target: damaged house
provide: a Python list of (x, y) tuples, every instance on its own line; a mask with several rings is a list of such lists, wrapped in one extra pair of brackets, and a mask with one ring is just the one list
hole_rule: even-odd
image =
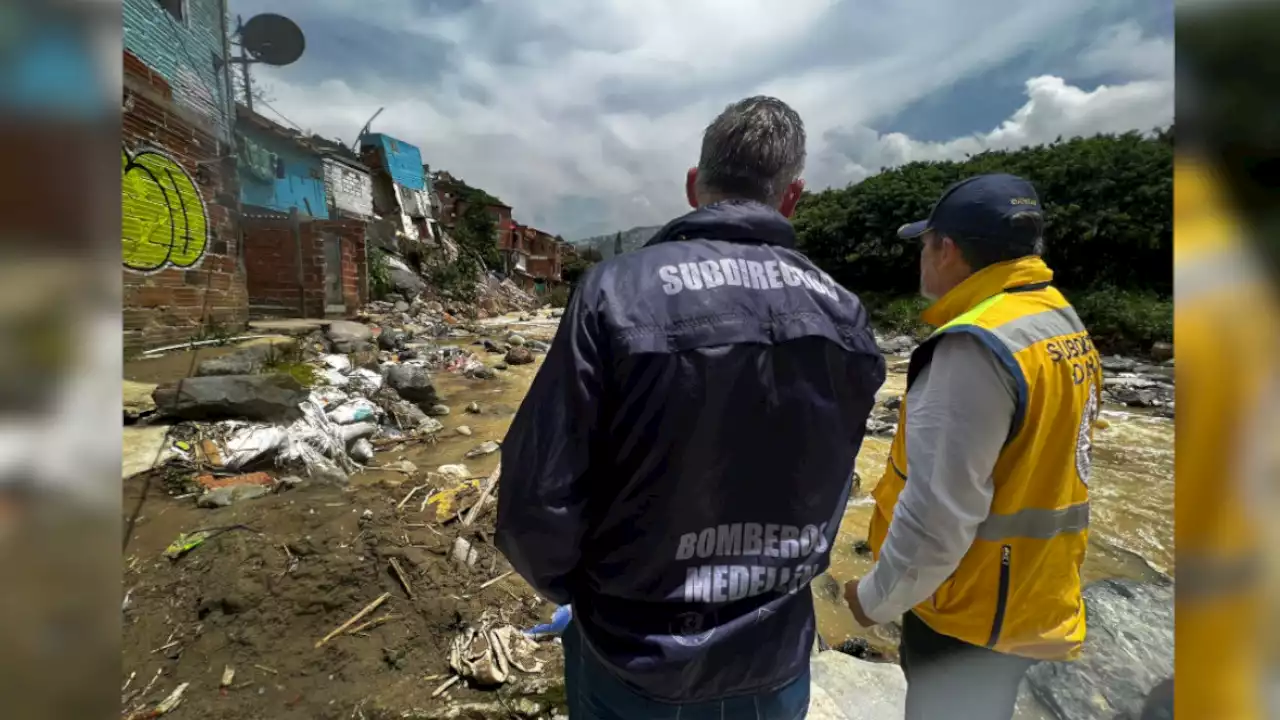
[(251, 316), (339, 317), (352, 313), (368, 299), (367, 227), (373, 202), (367, 168), (339, 144), (309, 136), (282, 126), (240, 105), (237, 109), (236, 134), (244, 255)]
[(414, 254), (413, 243), (437, 247), (441, 241), (440, 229), (436, 223), (437, 212), (433, 202), (430, 183), (419, 149), (410, 143), (379, 133), (367, 133), (360, 138), (360, 156), (372, 175), (373, 210), (376, 215), (393, 220), (397, 238), (410, 244), (403, 249), (406, 255)]

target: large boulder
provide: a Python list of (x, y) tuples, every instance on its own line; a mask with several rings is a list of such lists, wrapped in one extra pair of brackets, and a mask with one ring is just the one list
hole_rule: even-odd
[(379, 347), (384, 350), (391, 351), (403, 349), (407, 340), (406, 333), (389, 325), (383, 325), (380, 330), (377, 340)]
[(292, 376), (283, 374), (194, 377), (158, 386), (152, 396), (160, 413), (170, 417), (187, 420), (241, 419), (271, 422), (290, 420), (300, 416), (299, 404), (307, 399), (308, 391)]
[(1148, 694), (1161, 682), (1174, 674), (1174, 586), (1171, 581), (1149, 582), (1109, 579), (1089, 585), (1084, 592), (1087, 615), (1087, 634), (1081, 658), (1074, 662), (1059, 663), (1047, 662), (1037, 664), (1028, 672), (1028, 681), (1034, 695), (1062, 720), (1088, 720), (1101, 717), (1140, 718)]
[(388, 386), (397, 391), (401, 398), (422, 406), (430, 407), (438, 403), (439, 398), (426, 368), (420, 366), (400, 364), (392, 366), (388, 373), (386, 380)]
[(1174, 347), (1172, 343), (1168, 342), (1154, 342), (1150, 350), (1150, 355), (1153, 361), (1158, 362), (1164, 362), (1174, 358)]
[(900, 335), (889, 339), (878, 339), (877, 344), (881, 352), (885, 354), (906, 354), (913, 350), (917, 344), (913, 338), (904, 335)]
[(423, 410), (413, 403), (401, 398), (394, 389), (384, 386), (371, 396), (371, 400), (386, 412), (394, 425), (403, 430), (411, 430), (416, 429), (428, 422), (429, 418)]
[(510, 365), (519, 365), (528, 364), (534, 362), (534, 358), (532, 352), (528, 347), (518, 346), (510, 349), (505, 356), (505, 362)]
[(369, 326), (358, 322), (340, 320), (330, 323), (326, 329), (326, 337), (335, 352), (342, 353), (350, 353), (369, 349), (372, 345), (373, 334)]
[(390, 283), (396, 292), (410, 299), (417, 298), (426, 288), (426, 284), (421, 277), (411, 271), (393, 266), (389, 266), (388, 273)]
[(838, 651), (826, 651), (815, 654), (811, 663), (811, 698), (807, 717), (811, 720), (886, 720), (903, 718), (905, 712), (906, 680), (898, 664), (863, 661)]
[(249, 375), (261, 372), (275, 351), (270, 345), (261, 344), (242, 347), (232, 352), (203, 360), (197, 366), (195, 374), (201, 376)]

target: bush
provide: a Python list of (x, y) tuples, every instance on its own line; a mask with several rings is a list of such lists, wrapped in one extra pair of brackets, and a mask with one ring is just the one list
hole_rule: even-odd
[(793, 219), (800, 248), (841, 284), (857, 292), (873, 291), (897, 297), (915, 291), (918, 280), (919, 241), (899, 239), (895, 233), (902, 224), (927, 217), (945, 186), (976, 173), (1009, 172), (1029, 179), (1037, 188), (1045, 213), (1046, 262), (1054, 269), (1060, 287), (1081, 289), (1115, 287), (1167, 294), (1172, 291), (1172, 130), (1152, 136), (1133, 133), (1082, 138), (1014, 151), (985, 152), (962, 162), (916, 162), (875, 175), (853, 186), (804, 195)]
[(386, 251), (375, 247), (370, 250), (368, 264), (370, 291), (373, 299), (382, 299), (392, 292), (393, 288), (390, 276)]
[(1173, 342), (1173, 300), (1153, 293), (1103, 288), (1097, 290), (1075, 293), (1066, 293), (1083, 321), (1100, 352), (1115, 354), (1147, 354), (1155, 341)]
[[(1090, 291), (1065, 293), (1084, 323), (1100, 353), (1147, 355), (1155, 342), (1173, 342), (1173, 301), (1155, 293), (1102, 288)], [(920, 320), (920, 314), (930, 303), (920, 295), (895, 297), (871, 293), (859, 295), (869, 313), (874, 330), (882, 337), (909, 335), (921, 340), (935, 329)]]
[(871, 319), (872, 326), (879, 335), (886, 338), (901, 335), (908, 335), (922, 340), (934, 329), (922, 321), (920, 315), (930, 302), (920, 295), (896, 297), (874, 293), (860, 294), (860, 298), (867, 309)]
[(554, 287), (547, 293), (546, 298), (547, 302), (553, 307), (558, 308), (562, 308), (566, 307), (570, 296), (570, 291), (569, 286), (561, 284)]

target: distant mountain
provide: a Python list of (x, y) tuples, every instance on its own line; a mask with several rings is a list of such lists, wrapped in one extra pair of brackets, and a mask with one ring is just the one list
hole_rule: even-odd
[[(640, 226), (622, 232), (622, 243), (624, 252), (632, 251), (642, 246), (650, 240), (663, 226)], [(614, 256), (616, 232), (575, 241), (573, 244), (580, 249), (591, 247), (596, 248), (605, 259)]]

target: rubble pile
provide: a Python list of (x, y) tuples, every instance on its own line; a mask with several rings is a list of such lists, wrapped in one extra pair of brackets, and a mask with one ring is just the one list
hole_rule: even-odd
[[(134, 424), (168, 424), (162, 463), (125, 483), (125, 505), (141, 509), (126, 555), (122, 703), (127, 712), (150, 713), (181, 684), (183, 713), (195, 717), (511, 717), (552, 718), (563, 709), (562, 655), (554, 638), (529, 639), (523, 631), (545, 621), (554, 610), (518, 578), (493, 544), (497, 471), (478, 476), (465, 463), (419, 467), (442, 437), (467, 442), (464, 462), (491, 466), (501, 451), (500, 438), (488, 439), (494, 408), (463, 400), (451, 410), (438, 385), (442, 372), (466, 379), (465, 388), (483, 388), (512, 364), (546, 351), (547, 343), (527, 337), (551, 314), (529, 310), (527, 335), (509, 332), (507, 323), (464, 320), (466, 309), (422, 298), (371, 303), (351, 320), (325, 323), (271, 349), (240, 347), (195, 364), (197, 376), (160, 384), (151, 395), (156, 409), (138, 407)], [(473, 418), (479, 438), (464, 424), (445, 433), (439, 418), (452, 414)], [(401, 452), (416, 443), (412, 462)], [(159, 478), (161, 491), (145, 489)]]

